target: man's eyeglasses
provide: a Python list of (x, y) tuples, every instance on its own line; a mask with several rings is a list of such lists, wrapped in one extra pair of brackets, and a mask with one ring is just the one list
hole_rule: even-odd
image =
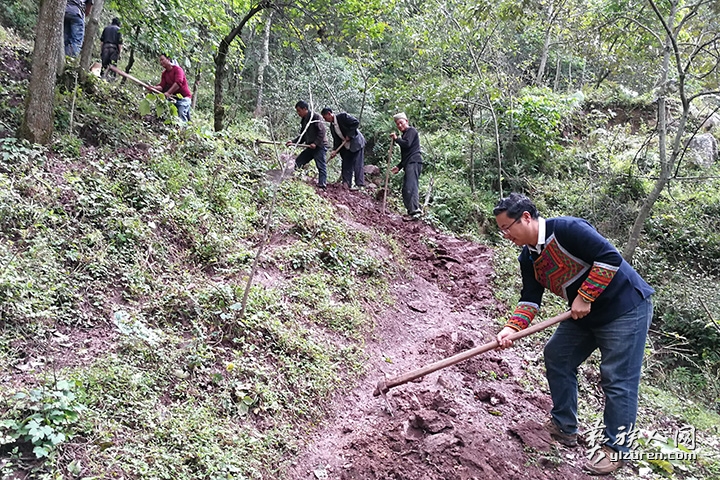
[(522, 218), (523, 217), (518, 217), (520, 218), (515, 219), (511, 224), (504, 228), (500, 228), (500, 232), (505, 235), (509, 233), (509, 229), (514, 225), (519, 222)]

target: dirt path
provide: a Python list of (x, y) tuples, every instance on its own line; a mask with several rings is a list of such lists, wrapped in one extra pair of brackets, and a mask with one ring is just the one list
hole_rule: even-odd
[(397, 304), (376, 317), (376, 337), (367, 343), (368, 374), (355, 389), (335, 398), (331, 416), (309, 439), (300, 455), (287, 471), (286, 479), (406, 479), (410, 480), (499, 479), (588, 479), (579, 469), (584, 459), (582, 448), (571, 449), (556, 447), (542, 427), (551, 405), (545, 384), (536, 385), (524, 370), (527, 364), (541, 361), (540, 352), (519, 348), (500, 352), (494, 351), (429, 375), (420, 382), (397, 386), (387, 394), (392, 413), (386, 404), (371, 394), (383, 374), (394, 377), (491, 340), (499, 327), (490, 316), (495, 311), (492, 284), (491, 250), (484, 246), (461, 240), (439, 233), (423, 222), (405, 222), (396, 214), (381, 215), (379, 203), (365, 193), (344, 190), (332, 184), (323, 195), (335, 203), (339, 217), (348, 222), (371, 227), (396, 238), (407, 254), (411, 274), (392, 285)]

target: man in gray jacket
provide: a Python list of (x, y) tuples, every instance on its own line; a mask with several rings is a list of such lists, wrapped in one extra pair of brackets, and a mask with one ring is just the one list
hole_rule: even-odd
[[(326, 107), (321, 110), (321, 115), (328, 124), (333, 140), (333, 151), (338, 150), (342, 160), (341, 165), (341, 176), (343, 184), (352, 190), (356, 190), (364, 186), (364, 149), (366, 142), (364, 137), (358, 129), (359, 121), (351, 115), (346, 113), (342, 113), (334, 114), (331, 108)], [(355, 180), (355, 187), (352, 187), (352, 183), (353, 173)], [(330, 156), (331, 160), (335, 155), (334, 151)]]

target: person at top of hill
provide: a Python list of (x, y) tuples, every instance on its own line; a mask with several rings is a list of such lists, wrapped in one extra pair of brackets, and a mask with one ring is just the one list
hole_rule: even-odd
[(93, 0), (67, 0), (64, 16), (63, 26), (64, 32), (64, 46), (65, 54), (72, 57), (77, 57), (80, 52), (83, 43), (85, 31), (85, 17), (91, 13), (93, 4)]
[[(364, 137), (358, 128), (360, 122), (350, 114), (342, 112), (335, 114), (331, 108), (326, 107), (321, 110), (321, 115), (327, 123), (333, 139), (333, 150), (341, 149), (339, 151), (341, 159), (341, 176), (343, 184), (352, 189), (357, 189), (364, 186), (364, 147), (366, 142)], [(355, 180), (355, 187), (352, 186), (353, 173)], [(332, 153), (330, 158), (335, 157)]]
[(285, 142), (287, 146), (300, 143), (308, 145), (296, 158), (295, 163), (295, 169), (301, 168), (312, 160), (314, 160), (318, 171), (318, 178), (317, 187), (324, 190), (327, 185), (327, 172), (325, 155), (327, 150), (326, 129), (324, 122), (319, 114), (311, 111), (308, 104), (304, 101), (298, 101), (295, 106), (296, 113), (301, 118), (300, 125), (300, 134), (292, 140)]
[(401, 138), (394, 132), (389, 135), (400, 147), (401, 151), (401, 162), (390, 171), (396, 175), (402, 168), (404, 171), (402, 194), (403, 202), (408, 214), (407, 219), (415, 219), (419, 218), (422, 212), (420, 208), (419, 197), (419, 178), (422, 172), (422, 160), (419, 135), (417, 130), (413, 127), (409, 125), (408, 119), (405, 113), (397, 113), (393, 118), (398, 129), (401, 133)]
[(508, 336), (527, 327), (538, 313), (544, 291), (549, 290), (567, 301), (572, 317), (559, 325), (544, 349), (546, 373), (553, 403), (551, 418), (544, 424), (552, 438), (567, 446), (576, 446), (578, 427), (577, 411), (578, 393), (577, 368), (598, 348), (601, 354), (600, 373), (605, 400), (603, 423), (597, 430), (585, 469), (594, 474), (609, 474), (624, 465), (622, 455), (631, 449), (637, 413), (639, 383), (647, 333), (652, 319), (653, 309), (651, 298), (654, 291), (624, 259), (611, 243), (601, 235), (585, 220), (573, 217), (541, 218), (534, 204), (524, 195), (513, 193), (499, 201), (492, 212), (503, 236), (522, 248), (519, 258), (522, 281), (520, 300), (508, 322), (496, 337), (500, 346), (507, 349), (512, 343)]
[(111, 24), (104, 28), (100, 39), (102, 43), (101, 48), (101, 59), (102, 63), (101, 74), (106, 75), (106, 69), (111, 64), (116, 65), (122, 51), (123, 39), (120, 30), (121, 21), (116, 17), (112, 19)]
[(159, 58), (159, 62), (164, 69), (161, 76), (161, 82), (153, 88), (164, 93), (165, 97), (174, 99), (177, 109), (179, 118), (184, 122), (190, 122), (190, 112), (192, 95), (183, 69), (178, 65), (166, 54), (161, 54)]

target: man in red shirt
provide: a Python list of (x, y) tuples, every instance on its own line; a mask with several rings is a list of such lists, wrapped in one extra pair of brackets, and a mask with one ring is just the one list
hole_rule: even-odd
[(159, 61), (164, 70), (161, 76), (161, 80), (160, 84), (155, 86), (156, 89), (163, 92), (166, 97), (175, 99), (175, 104), (177, 108), (179, 118), (184, 122), (190, 121), (190, 110), (192, 94), (190, 91), (184, 71), (180, 66), (176, 64), (165, 54), (160, 54)]

